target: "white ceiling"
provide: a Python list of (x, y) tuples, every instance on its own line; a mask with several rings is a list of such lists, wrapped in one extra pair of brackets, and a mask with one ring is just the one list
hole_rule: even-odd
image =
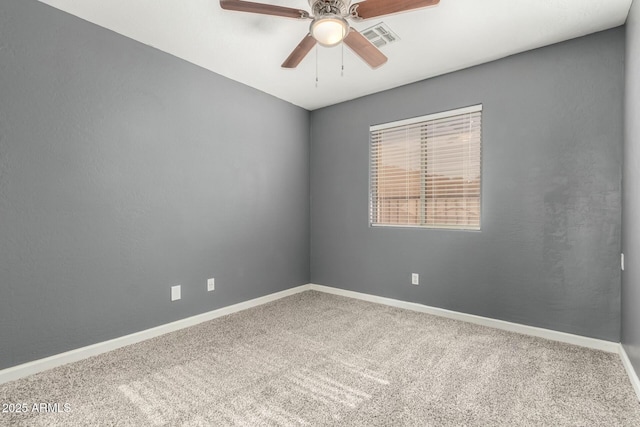
[[(316, 52), (314, 48), (295, 70), (282, 69), (280, 65), (308, 31), (308, 21), (222, 10), (216, 0), (39, 0), (45, 3), (131, 38), (307, 109), (311, 110), (497, 59), (513, 54), (622, 25), (626, 19), (632, 0), (441, 0), (439, 5), (419, 10), (353, 23), (354, 28), (361, 30), (383, 21), (401, 38), (399, 42), (385, 46), (381, 50), (390, 60), (381, 67), (373, 71), (348, 49), (344, 47), (344, 76), (341, 76), (342, 47), (317, 48), (317, 65), (319, 80), (316, 88)], [(308, 10), (307, 0), (251, 0)]]

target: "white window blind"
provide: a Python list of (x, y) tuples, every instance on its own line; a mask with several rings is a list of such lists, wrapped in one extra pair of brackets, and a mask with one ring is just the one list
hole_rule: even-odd
[(482, 105), (470, 107), (422, 117), (370, 127), (370, 225), (407, 226), (479, 230), (481, 207), (481, 125)]

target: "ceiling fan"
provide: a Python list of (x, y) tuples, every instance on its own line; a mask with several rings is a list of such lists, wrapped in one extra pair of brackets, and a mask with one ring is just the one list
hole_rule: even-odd
[(311, 13), (304, 10), (241, 0), (220, 0), (220, 5), (223, 9), (293, 18), (304, 20), (311, 19), (309, 34), (305, 36), (281, 66), (285, 68), (295, 68), (317, 43), (326, 47), (332, 47), (344, 42), (349, 48), (372, 68), (376, 68), (382, 65), (387, 61), (387, 57), (363, 35), (349, 26), (348, 19), (357, 21), (421, 8), (438, 4), (440, 0), (367, 0), (350, 5), (350, 0), (308, 0), (311, 8)]

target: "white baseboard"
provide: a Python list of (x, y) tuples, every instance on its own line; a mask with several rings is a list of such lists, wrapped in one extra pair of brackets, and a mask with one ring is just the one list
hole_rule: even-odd
[(639, 401), (640, 399), (640, 380), (622, 344), (620, 344), (619, 349), (620, 356), (631, 383), (634, 389)]
[(0, 370), (0, 384), (15, 380), (40, 372), (120, 348), (125, 346), (143, 341), (171, 332), (185, 328), (223, 316), (251, 308), (295, 294), (309, 290), (311, 286), (307, 284), (243, 302), (204, 313), (117, 338), (87, 346), (8, 368)]
[(333, 294), (391, 306), (416, 311), (494, 328), (547, 339), (617, 354), (621, 344), (613, 342), (586, 337), (552, 330), (509, 322), (430, 306), (362, 293), (321, 285), (311, 284), (309, 289)]

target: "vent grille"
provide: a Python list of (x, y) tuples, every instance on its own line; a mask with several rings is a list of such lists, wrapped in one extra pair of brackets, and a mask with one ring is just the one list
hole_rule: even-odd
[(379, 48), (391, 43), (397, 42), (399, 38), (385, 23), (381, 22), (360, 32), (374, 45)]

